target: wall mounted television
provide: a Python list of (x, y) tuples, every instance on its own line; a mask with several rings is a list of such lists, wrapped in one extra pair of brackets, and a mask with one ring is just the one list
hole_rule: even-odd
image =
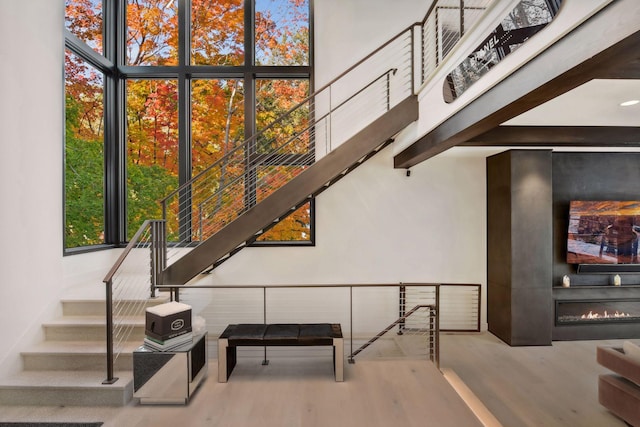
[(638, 243), (640, 235), (640, 201), (578, 201), (570, 201), (567, 247), (567, 264), (578, 264), (578, 272), (640, 272), (640, 260), (638, 256)]

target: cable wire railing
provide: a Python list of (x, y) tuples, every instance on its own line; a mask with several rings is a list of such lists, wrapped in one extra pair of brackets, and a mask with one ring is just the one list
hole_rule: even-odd
[[(311, 165), (371, 121), (388, 111), (394, 104), (393, 90), (402, 90), (406, 96), (411, 96), (410, 83), (404, 82), (405, 89), (396, 89), (399, 80), (403, 80), (397, 68), (388, 68), (354, 93), (351, 97), (336, 104), (330, 92), (333, 86), (328, 86), (295, 107), (203, 171), (194, 178), (171, 193), (162, 201), (164, 218), (167, 222), (167, 234), (175, 251), (170, 250), (167, 259), (170, 264), (181, 252), (179, 248), (189, 246), (193, 247), (211, 236), (301, 173)], [(360, 120), (368, 115), (369, 121)], [(409, 46), (409, 40), (405, 44), (405, 51)], [(404, 80), (410, 75), (405, 72)], [(327, 100), (322, 99), (327, 94)]]
[(164, 257), (165, 251), (164, 220), (146, 220), (140, 227), (104, 279), (106, 294), (106, 355), (107, 377), (103, 384), (113, 384), (118, 378), (114, 376), (114, 365), (120, 354), (124, 351), (126, 343), (134, 332), (137, 325), (137, 318), (144, 314), (149, 299), (156, 296), (156, 287), (158, 283), (158, 275), (164, 267), (165, 263)]
[(432, 305), (421, 304), (415, 306), (402, 316), (397, 319), (384, 329), (349, 355), (349, 362), (354, 363), (354, 357), (373, 344), (396, 326), (404, 325), (414, 314), (421, 311), (426, 313), (426, 321), (422, 320), (422, 325), (409, 329), (404, 328), (399, 334), (404, 334), (405, 330), (413, 333), (417, 332), (427, 337), (426, 341), (427, 351), (430, 360), (439, 367), (439, 336), (438, 313), (438, 302)]
[[(442, 317), (451, 324), (444, 330), (453, 331), (480, 331), (479, 317), (475, 322), (475, 314), (480, 311), (480, 299), (481, 285), (475, 284), (413, 283), (325, 284), (275, 285), (210, 285), (199, 283), (174, 288), (160, 285), (160, 289), (173, 290), (179, 294), (180, 301), (192, 307), (194, 315), (202, 319), (210, 336), (218, 336), (229, 324), (246, 323), (340, 323), (345, 337), (345, 348), (349, 348), (347, 359), (353, 363), (355, 358), (394, 358), (427, 359), (437, 364), (439, 360), (439, 335)], [(275, 347), (268, 350), (273, 354), (286, 357), (298, 354), (315, 354), (323, 349), (284, 349)], [(243, 357), (261, 357), (266, 360), (266, 350), (255, 349), (242, 349)], [(209, 354), (217, 354), (216, 340), (209, 340)], [(458, 300), (464, 309), (451, 309)], [(389, 333), (397, 326), (395, 334)]]
[[(166, 261), (170, 264), (186, 253), (180, 248), (197, 246), (253, 207), (276, 190), (300, 174), (317, 160), (327, 154), (415, 91), (415, 63), (420, 56), (420, 85), (427, 78), (492, 0), (439, 0), (434, 2), (421, 22), (414, 23), (401, 32), (237, 146), (229, 149), (222, 157), (165, 197), (161, 202), (170, 246)], [(415, 55), (416, 35), (420, 35), (421, 53)], [(267, 229), (262, 229), (256, 238)]]
[(422, 51), (421, 60), (421, 85), (434, 73), (436, 69), (453, 50), (462, 37), (466, 34), (495, 0), (438, 0), (433, 3), (420, 26)]

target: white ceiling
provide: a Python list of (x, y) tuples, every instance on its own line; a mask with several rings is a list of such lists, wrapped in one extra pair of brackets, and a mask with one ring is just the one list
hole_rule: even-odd
[(633, 99), (640, 99), (640, 80), (619, 79), (609, 80), (596, 79), (586, 83), (564, 94), (504, 123), (506, 125), (534, 126), (538, 125), (555, 126), (635, 126), (640, 127), (640, 104), (628, 107), (621, 107), (619, 103)]

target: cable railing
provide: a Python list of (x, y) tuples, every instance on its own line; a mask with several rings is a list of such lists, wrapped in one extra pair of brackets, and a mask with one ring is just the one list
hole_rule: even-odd
[[(330, 94), (332, 86), (328, 86), (291, 110), (203, 171), (190, 181), (169, 194), (162, 202), (164, 216), (167, 222), (167, 234), (174, 248), (198, 245), (298, 175), (349, 137), (386, 112), (397, 102), (391, 93), (400, 90), (407, 96), (411, 95), (407, 82), (401, 83), (406, 89), (396, 89), (399, 81), (410, 77), (408, 72), (401, 78), (398, 68), (387, 68), (346, 99), (336, 103), (335, 97)], [(180, 250), (170, 251), (167, 257), (168, 263), (181, 254)], [(408, 38), (404, 50), (410, 48)], [(360, 119), (365, 116), (370, 117), (366, 122)]]
[(106, 294), (106, 355), (107, 377), (103, 383), (108, 384), (114, 383), (118, 378), (114, 376), (114, 365), (119, 356), (125, 350), (125, 344), (129, 339), (137, 326), (135, 319), (144, 314), (148, 299), (156, 296), (156, 287), (158, 283), (158, 276), (164, 267), (165, 263), (164, 232), (164, 220), (146, 220), (140, 227), (104, 279)]
[[(420, 84), (422, 84), (492, 0), (439, 0), (432, 4), (423, 21), (412, 24), (394, 37), (240, 144), (226, 150), (222, 157), (162, 199), (163, 216), (167, 225), (167, 236), (171, 244), (167, 258), (169, 264), (185, 254), (180, 248), (197, 246), (253, 207), (276, 190), (297, 176), (317, 160), (327, 154), (415, 91), (414, 74), (416, 59), (420, 56)], [(420, 35), (421, 55), (415, 55), (415, 36)]]
[(426, 81), (454, 48), (458, 42), (481, 17), (494, 0), (437, 0), (431, 6), (420, 26), (421, 32), (422, 57), (421, 66), (421, 84)]
[[(181, 302), (191, 305), (193, 314), (203, 319), (210, 336), (218, 336), (229, 324), (250, 323), (341, 323), (350, 362), (356, 356), (370, 358), (378, 354), (385, 358), (393, 357), (430, 360), (437, 364), (439, 359), (439, 334), (440, 330), (455, 331), (480, 331), (479, 317), (475, 317), (480, 311), (480, 298), (481, 286), (476, 284), (419, 283), (372, 283), (368, 284), (254, 285), (223, 285), (191, 284), (174, 288), (162, 285), (160, 289), (175, 291)], [(286, 349), (274, 347), (267, 350), (274, 355), (289, 356), (306, 352), (315, 354), (323, 349)], [(247, 357), (260, 357), (267, 360), (266, 349), (247, 348), (238, 354)], [(209, 354), (217, 354), (216, 340), (209, 340)], [(442, 328), (440, 319), (446, 319), (449, 324)], [(451, 309), (456, 304), (464, 309)], [(389, 333), (397, 326), (396, 333)], [(409, 300), (412, 306), (406, 305)]]
[(408, 329), (405, 327), (398, 331), (398, 335), (403, 335), (407, 332), (416, 333), (426, 336), (426, 343), (429, 360), (439, 367), (439, 335), (438, 312), (438, 299), (436, 299), (436, 304), (431, 305), (421, 304), (415, 306), (384, 329), (349, 355), (349, 362), (354, 364), (354, 357), (373, 344), (389, 332), (396, 326), (401, 326), (405, 325), (408, 319), (412, 319), (412, 316), (416, 313), (422, 312), (426, 313), (427, 320), (422, 322), (419, 326)]

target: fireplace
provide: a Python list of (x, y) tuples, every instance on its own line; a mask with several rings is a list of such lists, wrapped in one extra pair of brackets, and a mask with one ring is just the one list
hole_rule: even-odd
[(553, 340), (628, 339), (635, 339), (640, 338), (640, 285), (625, 285), (621, 286), (573, 286), (569, 288), (553, 287), (554, 311)]
[(556, 300), (556, 305), (555, 310), (556, 316), (555, 320), (556, 325), (602, 324), (617, 323), (640, 322), (640, 299), (624, 299), (622, 300), (563, 300), (565, 301)]

